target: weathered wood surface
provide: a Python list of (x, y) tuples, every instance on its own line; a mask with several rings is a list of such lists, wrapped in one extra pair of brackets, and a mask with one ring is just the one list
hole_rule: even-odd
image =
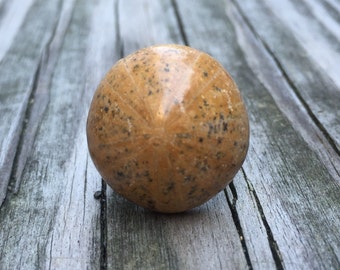
[[(340, 269), (340, 3), (334, 0), (284, 1), (265, 0), (259, 1), (150, 0), (44, 1), (0, 0), (0, 263), (1, 269)], [(247, 159), (231, 185), (212, 200), (191, 212), (177, 215), (161, 215), (141, 209), (118, 196), (102, 182), (88, 155), (86, 142), (85, 125), (88, 107), (94, 91), (101, 78), (115, 61), (139, 48), (160, 43), (175, 43), (186, 44), (209, 53), (221, 62), (238, 84), (248, 109), (251, 129), (251, 140)]]

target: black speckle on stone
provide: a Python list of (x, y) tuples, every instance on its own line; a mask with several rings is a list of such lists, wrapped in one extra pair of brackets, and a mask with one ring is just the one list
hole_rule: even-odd
[(196, 192), (197, 188), (197, 186), (193, 186), (193, 188), (192, 186), (189, 192), (188, 195), (190, 197)]
[(223, 139), (224, 138), (218, 137), (217, 143), (220, 144), (222, 143)]
[(127, 134), (129, 137), (131, 135), (130, 131), (128, 129), (124, 127), (122, 130), (122, 133)]
[(200, 144), (201, 143), (205, 140), (201, 137), (199, 139)]
[(216, 157), (218, 160), (224, 157), (226, 155), (222, 152), (220, 151), (216, 153)]
[(204, 77), (208, 77), (208, 72), (204, 71), (203, 73)]
[(148, 208), (152, 210), (155, 209), (155, 202), (152, 200), (148, 200), (147, 202)]
[(105, 113), (106, 113), (110, 110), (109, 109), (106, 105), (104, 108)]
[(164, 69), (165, 72), (169, 72), (171, 70), (167, 67), (165, 68)]
[(143, 172), (143, 176), (147, 178), (148, 182), (151, 182), (149, 183), (153, 182), (153, 180), (151, 176), (149, 171), (147, 170)]
[(150, 96), (154, 93), (150, 90), (149, 89), (148, 96)]
[(221, 92), (221, 89), (219, 87), (215, 86), (213, 87), (215, 91), (220, 92)]
[(235, 147), (239, 144), (238, 143), (237, 141), (234, 141), (234, 145)]
[(223, 131), (225, 131), (225, 133), (228, 129), (228, 123), (225, 122), (221, 123), (223, 124)]
[(209, 167), (209, 165), (208, 165), (206, 160), (202, 161), (198, 160), (195, 165), (195, 167), (199, 169), (199, 170), (204, 172), (208, 171)]
[(116, 173), (119, 178), (124, 178), (125, 176), (123, 172), (121, 171), (119, 171)]
[(186, 172), (184, 168), (180, 168), (178, 171), (181, 175), (185, 175)]
[(196, 179), (196, 177), (191, 175), (187, 175), (184, 177), (184, 181), (188, 183), (189, 182), (194, 182)]
[(139, 69), (139, 64), (137, 64), (133, 67), (133, 71), (137, 71), (135, 70)]
[(221, 112), (220, 114), (219, 117), (220, 115), (220, 120), (223, 121), (224, 120), (224, 116)]
[(204, 166), (200, 168), (202, 172), (203, 171), (206, 172), (208, 170), (208, 166)]
[(165, 188), (163, 190), (163, 194), (166, 195), (172, 190), (173, 190), (175, 186), (174, 182), (169, 182)]
[(214, 130), (214, 125), (210, 123), (208, 124), (209, 126), (208, 135), (207, 133), (208, 138), (210, 138), (212, 133)]

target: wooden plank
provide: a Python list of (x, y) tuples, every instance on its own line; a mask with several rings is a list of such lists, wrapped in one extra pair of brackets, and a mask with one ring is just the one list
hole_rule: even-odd
[(184, 44), (181, 34), (179, 30), (174, 11), (170, 1), (169, 0), (159, 3), (153, 3), (147, 0), (143, 0), (137, 3), (130, 0), (126, 2), (119, 2), (119, 6), (117, 12), (117, 16), (119, 16), (119, 33), (121, 53), (122, 56), (127, 55), (141, 48), (157, 44), (171, 43)]
[[(107, 216), (108, 220), (107, 233), (108, 240), (107, 253), (107, 265), (109, 269), (233, 269), (247, 269), (247, 260), (233, 216), (226, 200), (225, 194), (222, 192), (210, 202), (187, 214), (175, 215), (162, 215), (149, 212), (133, 205), (120, 197), (108, 189), (107, 198)], [(119, 4), (119, 21), (121, 41), (124, 47), (124, 53), (129, 53), (143, 47), (159, 43), (183, 43), (173, 4), (169, 1), (124, 1)], [(131, 30), (131, 25), (140, 26)]]
[(22, 22), (33, 2), (33, 0), (25, 1), (23, 2), (19, 0), (9, 1), (3, 2), (5, 3), (0, 2), (0, 35), (1, 39), (0, 48), (0, 62), (6, 53), (12, 43), (15, 36), (18, 30), (22, 23)]
[[(254, 199), (259, 212), (253, 214), (260, 213), (265, 227), (268, 240), (277, 269), (283, 267), (289, 269), (303, 268), (334, 269), (339, 268), (339, 237), (337, 232), (339, 227), (339, 179), (332, 177), (317, 156), (279, 109), (270, 95), (271, 91), (255, 76), (259, 73), (251, 68), (249, 54), (237, 43), (238, 39), (235, 29), (239, 21), (235, 21), (235, 17), (228, 18), (224, 12), (225, 8), (223, 1), (211, 3), (200, 1), (180, 1), (178, 5), (186, 34), (190, 45), (208, 52), (220, 60), (236, 79), (243, 94), (249, 111), (251, 124), (251, 144), (249, 154), (244, 166), (244, 177), (245, 181), (235, 182), (235, 189), (236, 195), (244, 189), (244, 185), (248, 185), (248, 191)], [(249, 216), (247, 209), (248, 205), (241, 205), (237, 203), (237, 209), (249, 253), (256, 254), (256, 248), (259, 244), (252, 231), (253, 227), (248, 224)], [(252, 267), (261, 269), (261, 261), (256, 261), (256, 256), (251, 258)], [(264, 19), (258, 15), (257, 21), (261, 23)], [(291, 62), (301, 60), (289, 57)], [(277, 80), (285, 80), (285, 77), (276, 77)], [(272, 36), (281, 34), (272, 32)], [(233, 5), (228, 0), (227, 5)], [(247, 14), (254, 13), (249, 10)], [(294, 101), (295, 97), (288, 100)], [(294, 106), (299, 104), (290, 104)]]
[(229, 4), (228, 12), (228, 16), (232, 18), (237, 36), (237, 40), (240, 46), (247, 56), (247, 62), (258, 78), (266, 87), (275, 101), (277, 105), (293, 125), (294, 129), (298, 131), (311, 148), (316, 152), (334, 178), (338, 179), (340, 174), (340, 167), (336, 164), (340, 164), (340, 158), (333, 146), (325, 135), (323, 131), (310, 115), (308, 108), (305, 108), (304, 101), (299, 98), (290, 84), (290, 80), (276, 80), (285, 76), (278, 63), (273, 58), (265, 47), (266, 47), (254, 34), (244, 18)]
[(226, 204), (225, 195), (222, 193), (204, 205), (188, 213), (172, 215), (163, 215), (144, 210), (130, 203), (116, 195), (109, 194), (109, 206), (108, 215), (109, 219), (108, 234), (109, 243), (108, 250), (108, 269), (227, 269), (231, 268), (242, 269), (247, 268), (247, 263), (242, 252), (238, 234), (233, 223), (233, 219), (230, 211)]
[[(57, 2), (50, 4), (48, 10), (41, 1), (37, 1), (28, 12), (26, 16), (27, 23), (23, 23), (21, 28), (2, 26), (2, 34), (8, 36), (9, 40), (14, 37), (11, 47), (7, 50), (9, 44), (2, 48), (2, 53), (8, 52), (3, 57), (0, 63), (1, 104), (0, 109), (0, 173), (1, 177), (0, 186), (0, 206), (5, 197), (13, 163), (20, 136), (24, 123), (26, 110), (31, 98), (31, 95), (40, 62), (41, 52), (48, 43), (51, 38), (51, 34), (55, 26), (59, 7)], [(8, 23), (6, 15), (1, 23)], [(11, 32), (17, 30), (16, 36)], [(33, 31), (36, 35), (31, 35)], [(8, 34), (5, 30), (9, 30)], [(40, 16), (35, 15), (40, 13)]]
[[(60, 21), (52, 33), (53, 37), (45, 51), (44, 61), (40, 65), (43, 69), (38, 73), (34, 89), (35, 102), (30, 105), (27, 126), (38, 120), (36, 129), (26, 128), (22, 139), (24, 143), (33, 141), (32, 148), (23, 148), (17, 160), (26, 159), (18, 191), (16, 194), (10, 192), (0, 210), (1, 225), (0, 230), (0, 269), (33, 269), (37, 268), (60, 269), (99, 269), (101, 244), (100, 203), (95, 201), (93, 195), (101, 186), (100, 178), (88, 156), (85, 128), (88, 107), (93, 93), (99, 81), (114, 60), (115, 28), (111, 9), (107, 8), (113, 2), (104, 0), (85, 5), (80, 1), (64, 1), (55, 17)], [(40, 3), (39, 8), (30, 11), (32, 17), (37, 17), (51, 8), (50, 3)], [(45, 111), (42, 115), (37, 112), (41, 104), (45, 104)], [(48, 103), (44, 101), (48, 94)], [(34, 36), (34, 31), (29, 33)]]
[(335, 27), (332, 19), (320, 21), (311, 10), (310, 4), (304, 4), (303, 1), (282, 1), (278, 2), (267, 0), (256, 4), (252, 1), (246, 1), (239, 7), (247, 18), (260, 39), (267, 45), (268, 51), (281, 66), (290, 81), (289, 82), (298, 96), (303, 102), (308, 112), (328, 139), (338, 156), (340, 153), (340, 97), (339, 93), (340, 83), (338, 72), (340, 65), (339, 36), (333, 35), (339, 31), (339, 26)]

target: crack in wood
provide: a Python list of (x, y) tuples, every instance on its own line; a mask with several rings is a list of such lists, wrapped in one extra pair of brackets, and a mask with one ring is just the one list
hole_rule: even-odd
[(276, 267), (276, 269), (281, 270), (285, 269), (284, 268), (281, 253), (275, 239), (269, 224), (264, 213), (264, 211), (259, 198), (253, 186), (248, 178), (246, 173), (244, 169), (242, 167), (241, 169), (242, 173), (247, 185), (250, 192), (253, 196), (255, 200), (257, 208), (260, 214), (261, 219), (266, 231), (269, 244), (270, 248)]
[(173, 7), (178, 24), (181, 36), (185, 45), (188, 46), (189, 46), (189, 44), (187, 36), (185, 31), (183, 22), (181, 17), (180, 14), (178, 6), (176, 0), (171, 0), (171, 3)]
[(232, 200), (230, 199), (226, 190), (225, 188), (224, 191), (227, 201), (228, 205), (230, 209), (235, 226), (238, 233), (242, 248), (248, 267), (249, 270), (252, 270), (253, 268), (252, 264), (248, 250), (247, 244), (246, 244), (244, 236), (243, 231), (238, 213), (236, 206), (237, 200), (238, 198), (236, 189), (233, 183), (230, 183), (229, 186), (231, 192), (233, 196)]
[[(102, 183), (101, 190), (94, 193), (94, 198), (100, 200), (100, 258), (100, 270), (108, 270), (108, 253), (107, 249), (108, 235), (108, 231), (107, 208), (107, 185), (103, 178), (101, 179)], [(122, 41), (120, 30), (119, 22), (120, 18), (119, 13), (119, 0), (116, 0), (113, 5), (113, 13), (115, 17), (116, 42), (116, 48), (118, 48), (118, 54), (121, 59), (124, 55), (124, 45)]]
[(88, 161), (89, 157), (87, 154), (86, 159), (86, 161), (84, 175), (84, 187), (83, 194), (84, 192), (83, 205), (83, 210), (82, 221), (84, 225), (85, 223), (86, 207), (86, 196), (87, 192), (88, 178)]
[(53, 254), (52, 256), (53, 246), (54, 236), (52, 232), (50, 246), (49, 254), (50, 258), (49, 257), (49, 262), (48, 266), (49, 265), (48, 269), (52, 269), (52, 262)]
[(102, 270), (106, 270), (107, 268), (107, 216), (107, 197), (106, 192), (107, 186), (104, 180), (102, 178), (102, 185), (100, 199), (100, 251), (100, 269)]
[(122, 40), (120, 26), (119, 27), (120, 23), (119, 5), (120, 1), (118, 0), (116, 0), (114, 4), (114, 10), (115, 22), (116, 40), (116, 48), (118, 48), (118, 54), (119, 58), (125, 57), (123, 56), (125, 55), (124, 48), (124, 44)]
[(42, 54), (39, 62), (33, 77), (33, 82), (28, 100), (27, 106), (26, 106), (20, 135), (15, 156), (13, 162), (8, 190), (15, 194), (17, 193), (19, 184), (20, 184), (22, 171), (25, 163), (21, 159), (21, 155), (23, 151), (23, 146), (28, 127), (28, 122), (34, 102), (35, 91), (37, 88), (38, 83), (41, 70), (42, 62), (43, 58), (43, 54)]

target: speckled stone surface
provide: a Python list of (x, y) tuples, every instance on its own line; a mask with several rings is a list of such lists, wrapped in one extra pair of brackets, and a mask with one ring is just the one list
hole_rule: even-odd
[(103, 79), (94, 95), (88, 116), (87, 127), (88, 146), (93, 162), (103, 178), (116, 192), (137, 204), (155, 211), (170, 213), (188, 210), (205, 202), (222, 190), (232, 179), (244, 161), (247, 152), (249, 140), (249, 127), (247, 113), (238, 89), (230, 76), (217, 61), (208, 55), (188, 47), (177, 45), (161, 45), (140, 50), (118, 61)]

